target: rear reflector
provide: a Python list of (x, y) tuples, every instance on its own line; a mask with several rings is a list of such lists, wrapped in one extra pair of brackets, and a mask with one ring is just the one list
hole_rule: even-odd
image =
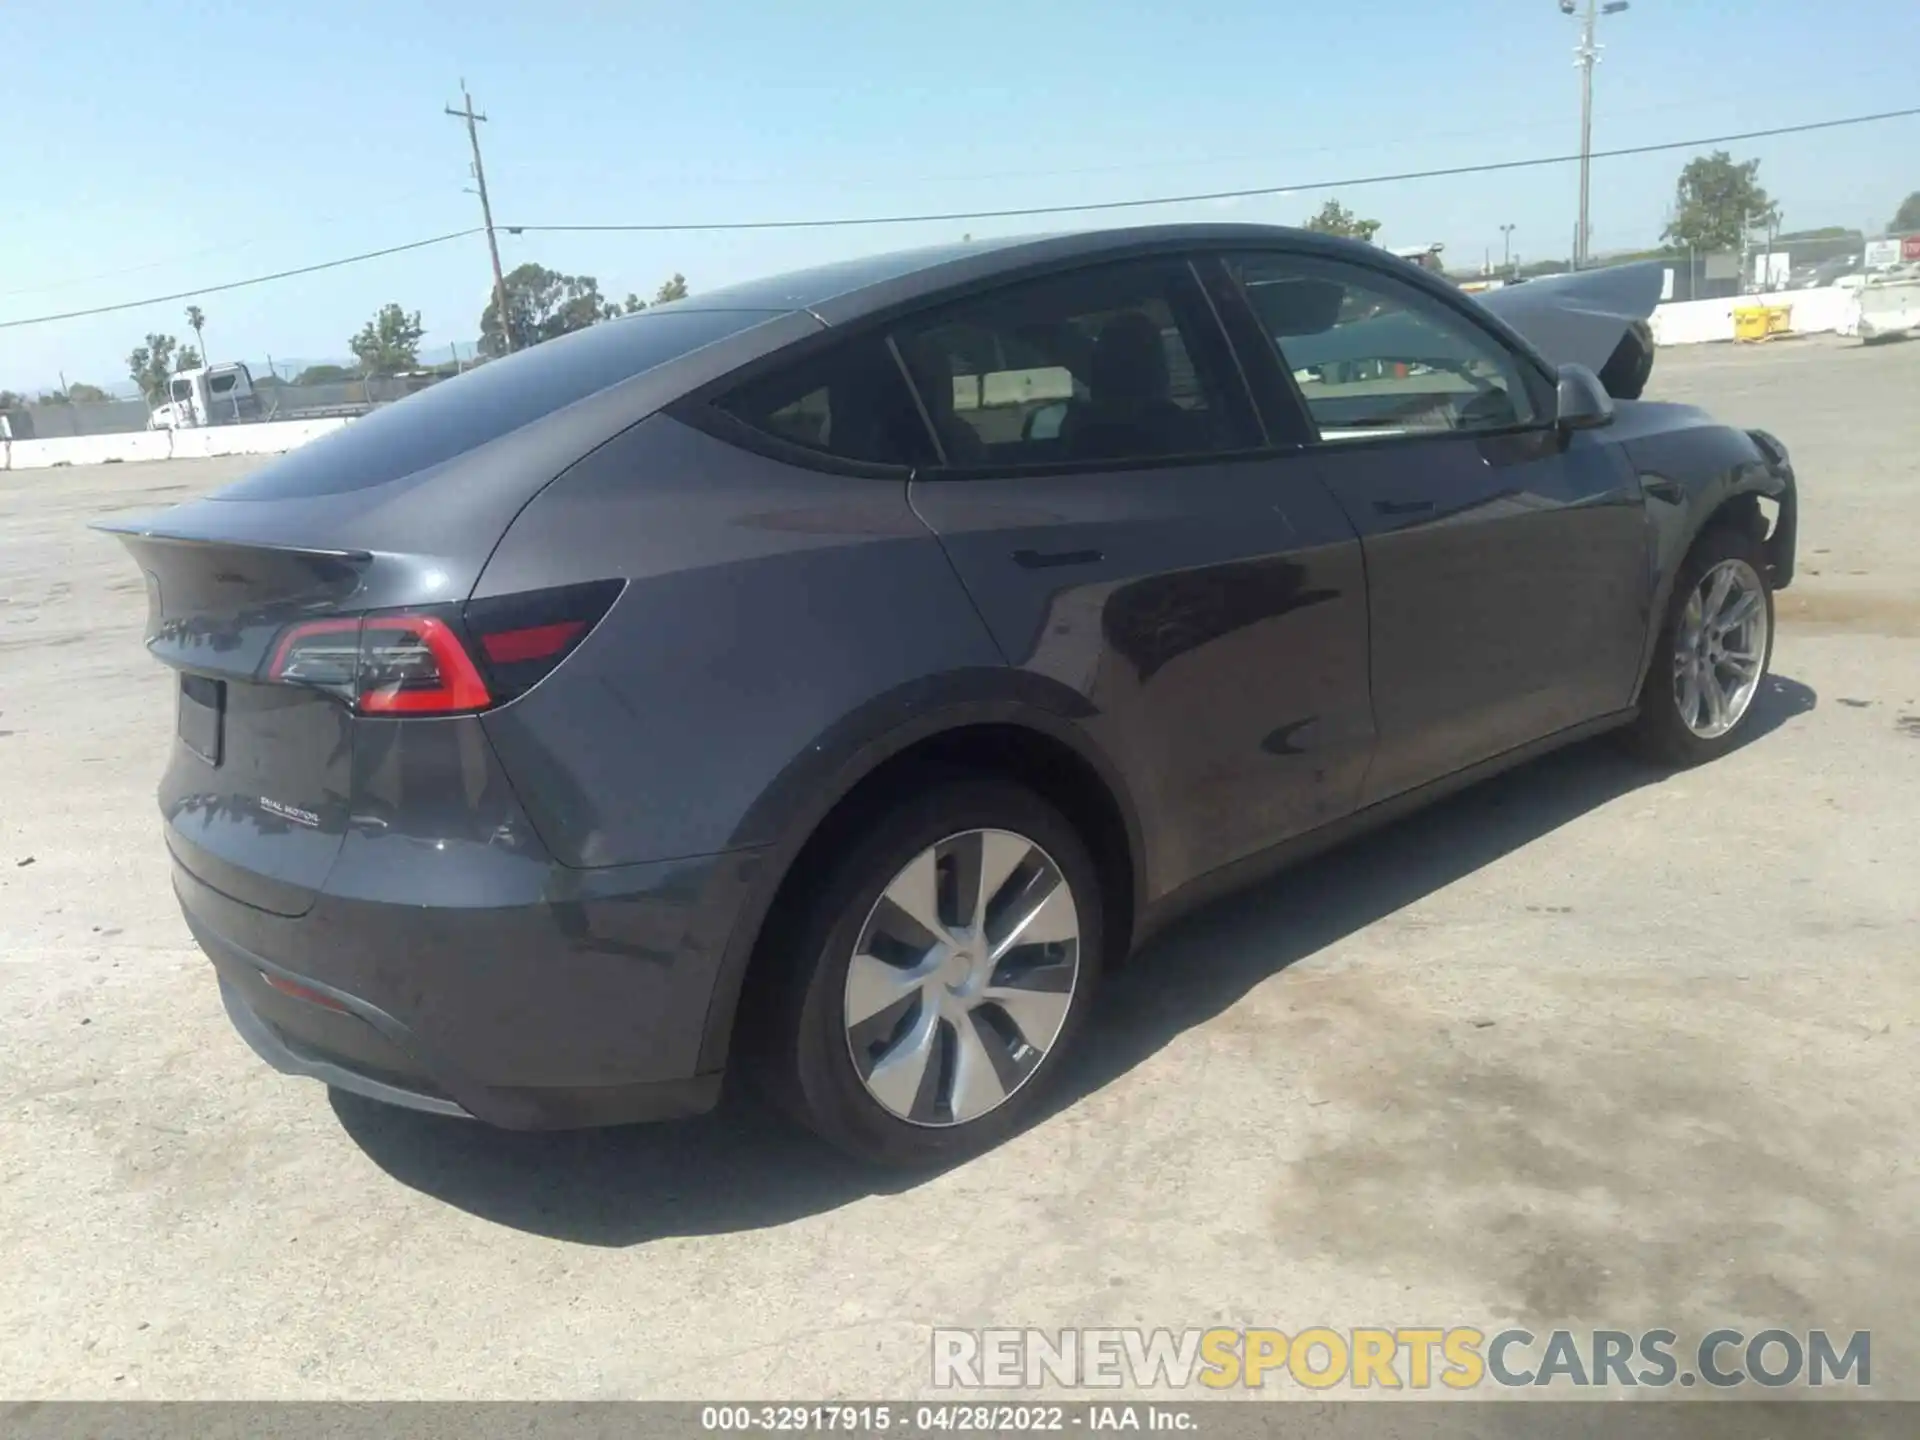
[(327, 995), (295, 982), (262, 971), (261, 975), (269, 986), (286, 995), (339, 1013), (350, 1013), (345, 1007)]
[(614, 580), (473, 601), (460, 611), (452, 607), (336, 616), (296, 623), (284, 631), (273, 648), (264, 676), (270, 681), (318, 688), (336, 695), (364, 715), (425, 716), (473, 713), (503, 703), (527, 691), (571, 653), (608, 611), (624, 584)]

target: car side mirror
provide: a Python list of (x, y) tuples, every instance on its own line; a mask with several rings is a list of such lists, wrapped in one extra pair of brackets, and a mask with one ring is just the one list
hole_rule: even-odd
[(1597, 428), (1611, 423), (1615, 414), (1614, 402), (1597, 376), (1585, 366), (1569, 363), (1559, 367), (1556, 391), (1555, 425), (1563, 431)]

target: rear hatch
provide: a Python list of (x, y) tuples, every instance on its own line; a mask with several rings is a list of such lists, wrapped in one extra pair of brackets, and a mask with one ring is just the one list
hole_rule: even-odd
[[(160, 795), (170, 846), (181, 866), (228, 897), (286, 916), (306, 913), (339, 851), (351, 818), (356, 713), (441, 715), (484, 706), (475, 700), (440, 707), (359, 705), (358, 668), (370, 645), (412, 645), (414, 657), (431, 660), (431, 635), (395, 633), (391, 617), (440, 618), (461, 652), (460, 611), (493, 547), (521, 507), (563, 465), (529, 446), (525, 429), (454, 460), (394, 477), (361, 447), (333, 443), (354, 436), (351, 428), (294, 454), (232, 488), (145, 519), (100, 522), (123, 542), (145, 575), (149, 602), (146, 647), (178, 673), (175, 739)], [(464, 653), (449, 657), (470, 672)]]
[(309, 910), (354, 822), (354, 739), (371, 725), (472, 713), (509, 700), (565, 657), (610, 605), (619, 585), (611, 576), (541, 594), (491, 598), (478, 614), (465, 604), (489, 555), (526, 502), (577, 459), (678, 393), (677, 382), (666, 362), (702, 350), (716, 374), (818, 321), (758, 312), (711, 312), (668, 307), (552, 340), (441, 383), (293, 451), (228, 489), (150, 517), (99, 522), (125, 544), (148, 579), (150, 653), (178, 672), (174, 752), (160, 791), (170, 845), (181, 866), (229, 897), (285, 916)]
[(285, 916), (305, 913), (338, 853), (349, 820), (353, 716), (334, 696), (316, 689), (263, 682), (276, 638), (294, 620), (344, 610), (361, 590), (373, 560), (370, 554), (240, 545), (197, 539), (130, 534), (122, 536), (146, 575), (150, 606), (147, 648), (177, 672), (174, 742), (159, 792), (169, 846), (181, 866), (229, 897)]
[[(508, 387), (518, 355), (467, 377), (424, 392), (291, 453), (231, 487), (156, 515), (98, 523), (124, 543), (146, 578), (149, 602), (146, 644), (151, 654), (178, 672), (175, 738), (160, 794), (170, 847), (181, 866), (229, 897), (285, 916), (306, 913), (330, 870), (351, 821), (355, 705), (343, 684), (312, 683), (330, 648), (351, 667), (367, 613), (457, 611), (514, 515), (576, 454), (576, 444), (538, 424), (527, 384)], [(307, 636), (297, 684), (271, 675), (294, 626)]]

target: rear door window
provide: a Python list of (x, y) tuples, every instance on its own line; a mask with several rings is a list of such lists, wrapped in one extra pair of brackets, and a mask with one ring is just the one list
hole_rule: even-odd
[(910, 467), (932, 464), (936, 457), (926, 426), (897, 362), (880, 336), (869, 336), (834, 345), (747, 383), (716, 402), (716, 408), (761, 436), (823, 456), (864, 464)]
[(1155, 260), (1100, 266), (1009, 286), (920, 317), (901, 326), (895, 337), (951, 467), (965, 469), (1169, 459), (1247, 449), (1259, 443), (1257, 428), (1206, 301), (1184, 260)]

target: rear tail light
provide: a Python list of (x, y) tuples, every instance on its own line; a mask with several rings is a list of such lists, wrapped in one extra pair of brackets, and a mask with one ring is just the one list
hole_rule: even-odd
[(461, 614), (452, 607), (332, 617), (290, 625), (279, 637), (268, 659), (266, 680), (323, 689), (342, 698), (359, 713), (371, 715), (449, 715), (481, 711), (523, 694), (560, 663), (603, 617), (623, 586), (618, 580), (474, 601)]
[(532, 687), (570, 654), (607, 613), (623, 588), (623, 581), (610, 580), (469, 601), (463, 614), (468, 632), (476, 638), (481, 667), (497, 703), (516, 697)]

